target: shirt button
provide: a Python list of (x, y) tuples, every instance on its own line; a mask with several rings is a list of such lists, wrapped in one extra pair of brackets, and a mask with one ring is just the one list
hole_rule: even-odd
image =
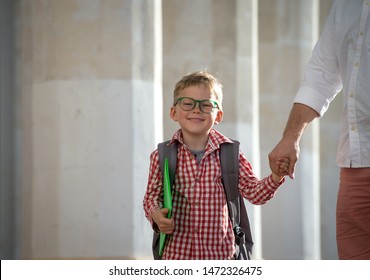
[(198, 207), (200, 203), (198, 202), (200, 201), (197, 201), (193, 204), (197, 207)]
[(352, 99), (354, 95), (351, 91), (349, 96), (350, 96)]
[(355, 66), (358, 67), (359, 65), (358, 61), (357, 63), (356, 61)]
[(196, 233), (198, 232), (198, 229), (195, 228), (193, 231)]
[(352, 125), (351, 129), (352, 131), (356, 131), (356, 126), (354, 125)]

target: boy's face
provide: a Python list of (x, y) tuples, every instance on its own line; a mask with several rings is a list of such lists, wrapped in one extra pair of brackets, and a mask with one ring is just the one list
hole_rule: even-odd
[[(189, 111), (186, 111), (181, 108), (179, 103), (175, 104), (177, 105), (171, 107), (170, 116), (173, 120), (178, 122), (183, 132), (184, 133), (201, 136), (207, 135), (214, 125), (220, 123), (222, 119), (223, 115), (222, 110), (216, 108), (210, 113), (205, 113), (201, 111), (199, 107), (201, 105), (197, 102), (196, 107)], [(210, 100), (217, 101), (212, 94), (208, 88), (204, 85), (197, 85), (188, 87), (182, 90), (178, 98), (184, 97), (188, 97), (192, 98), (196, 100)]]

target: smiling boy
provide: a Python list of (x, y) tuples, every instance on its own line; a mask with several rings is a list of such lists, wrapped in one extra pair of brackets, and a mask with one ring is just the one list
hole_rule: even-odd
[[(172, 137), (171, 142), (178, 142), (176, 178), (173, 188), (172, 215), (171, 219), (166, 218), (167, 209), (163, 208), (163, 188), (157, 149), (152, 153), (150, 159), (150, 168), (147, 188), (144, 199), (144, 213), (154, 229), (170, 235), (163, 253), (162, 259), (218, 259), (222, 260), (235, 259), (235, 245), (233, 229), (228, 213), (227, 203), (222, 180), (219, 150), (222, 143), (233, 141), (216, 130), (214, 126), (221, 122), (223, 117), (222, 103), (223, 95), (221, 83), (209, 73), (200, 71), (186, 75), (176, 84), (174, 92), (174, 101), (170, 111), (170, 117), (179, 124), (180, 128)], [(273, 173), (261, 180), (256, 177), (249, 162), (241, 151), (239, 157), (239, 193), (251, 203), (260, 205), (265, 203), (272, 198), (280, 185), (284, 182), (284, 178)], [(283, 160), (279, 160), (282, 170), (289, 164)]]

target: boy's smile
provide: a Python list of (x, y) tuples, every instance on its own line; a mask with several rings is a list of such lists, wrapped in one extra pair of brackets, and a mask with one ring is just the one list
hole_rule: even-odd
[(191, 116), (187, 118), (191, 121), (197, 122), (201, 122), (205, 120), (204, 119), (199, 117), (193, 116)]

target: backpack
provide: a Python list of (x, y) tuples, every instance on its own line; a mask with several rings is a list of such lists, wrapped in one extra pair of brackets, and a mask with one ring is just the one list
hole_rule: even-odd
[[(235, 239), (236, 252), (235, 253), (235, 259), (240, 260), (250, 260), (251, 258), (253, 243), (249, 221), (243, 197), (240, 194), (238, 189), (239, 173), (239, 142), (234, 140), (234, 143), (222, 143), (220, 146), (220, 155), (222, 178), (228, 206), (229, 213), (229, 217), (232, 223)], [(171, 185), (172, 187), (175, 179), (177, 160), (177, 141), (169, 145), (170, 140), (158, 144), (158, 151), (160, 168), (163, 178), (163, 173), (164, 159), (167, 158), (169, 165), (169, 173)], [(162, 258), (159, 254), (159, 232), (154, 231), (153, 235), (152, 250), (153, 256), (155, 260), (159, 260)]]

